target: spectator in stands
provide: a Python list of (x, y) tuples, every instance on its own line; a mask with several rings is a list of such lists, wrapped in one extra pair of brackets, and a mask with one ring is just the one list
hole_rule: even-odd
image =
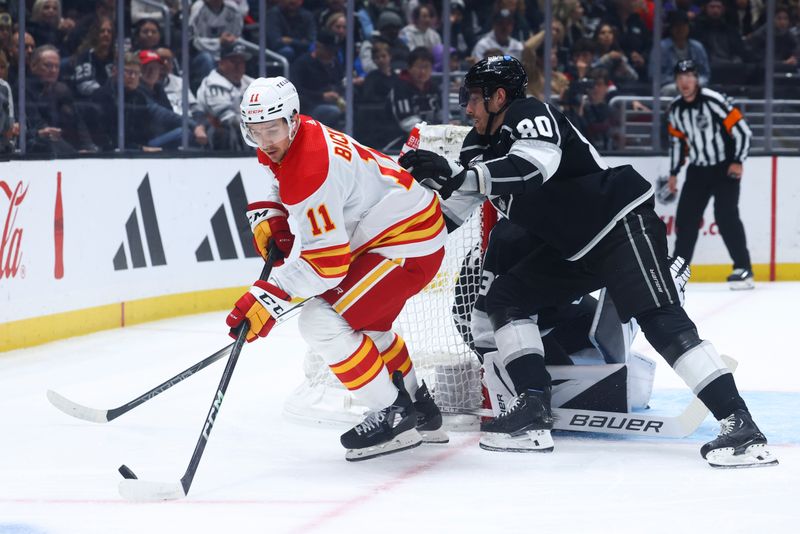
[(701, 14), (702, 11), (698, 1), (692, 0), (665, 0), (663, 3), (663, 12), (665, 15), (671, 11), (676, 10), (680, 10), (685, 12), (692, 23), (697, 16)]
[(19, 133), (19, 125), (15, 119), (15, 110), (14, 105), (13, 92), (7, 81), (9, 62), (4, 50), (0, 50), (0, 154), (5, 154), (13, 151), (16, 139)]
[(309, 115), (323, 123), (335, 128), (340, 128), (344, 117), (344, 66), (336, 60), (336, 52), (338, 43), (335, 35), (325, 29), (318, 31), (314, 50), (303, 55), (292, 64), (291, 73), (291, 78), (298, 91), (300, 97), (301, 107)]
[(372, 50), (372, 60), (377, 68), (373, 70), (367, 75), (361, 91), (361, 100), (370, 103), (386, 102), (390, 92), (395, 86), (399, 78), (392, 68), (392, 63), (391, 50), (388, 42), (377, 40), (373, 43)]
[(568, 65), (566, 73), (571, 80), (578, 80), (587, 77), (589, 72), (596, 60), (596, 47), (595, 42), (589, 39), (584, 38), (576, 41), (572, 48), (572, 56), (570, 64)]
[(725, 74), (723, 70), (730, 71), (733, 78), (742, 79), (741, 63), (748, 58), (742, 38), (735, 26), (728, 24), (725, 18), (725, 7), (722, 0), (709, 0), (704, 7), (704, 13), (697, 17), (693, 28), (692, 37), (702, 43), (708, 56), (711, 71), (725, 80)]
[[(166, 23), (163, 11), (157, 7), (147, 4), (141, 0), (131, 0), (131, 22), (135, 25), (142, 19), (154, 19), (160, 26)], [(179, 14), (181, 6), (181, 0), (163, 0), (160, 2), (167, 7), (173, 19)]]
[[(545, 31), (541, 30), (526, 41), (523, 49), (521, 61), (528, 77), (529, 81), (527, 89), (527, 94), (544, 101), (544, 45)], [(558, 96), (564, 94), (569, 85), (569, 80), (563, 73), (558, 70), (558, 58), (557, 51), (553, 46), (551, 54), (551, 95)]]
[[(786, 66), (791, 67), (797, 67), (800, 56), (800, 45), (796, 36), (790, 31), (791, 25), (791, 21), (789, 8), (785, 6), (777, 6), (774, 17), (774, 51), (776, 63), (780, 62)], [(765, 57), (766, 53), (767, 31), (766, 24), (753, 32), (747, 42), (754, 57)]]
[[(11, 41), (15, 44), (8, 49), (9, 67), (8, 82), (16, 92), (16, 86), (18, 82), (19, 48), (18, 49), (19, 32), (16, 31), (12, 34)], [(34, 39), (30, 34), (26, 32), (24, 37), (25, 49), (25, 58), (26, 72), (30, 71), (30, 63), (33, 52), (36, 46)]]
[(555, 10), (554, 17), (558, 19), (564, 26), (565, 30), (564, 44), (572, 49), (579, 40), (590, 37), (584, 22), (584, 9), (580, 0), (564, 0), (555, 5)]
[(251, 57), (244, 46), (238, 43), (222, 45), (218, 67), (203, 80), (197, 93), (198, 103), (205, 114), (209, 124), (208, 135), (212, 148), (216, 150), (231, 150), (235, 151), (248, 150), (243, 142), (239, 126), (240, 116), (240, 106), (242, 95), (252, 81), (245, 73), (246, 63)]
[(764, 5), (762, 0), (727, 0), (725, 10), (728, 15), (728, 22), (738, 29), (739, 35), (746, 39), (757, 29), (763, 25), (765, 21), (765, 14)]
[(356, 125), (358, 138), (363, 140), (365, 144), (379, 148), (383, 148), (396, 139), (403, 137), (403, 132), (398, 126), (388, 105), (390, 94), (397, 84), (399, 79), (392, 67), (391, 49), (388, 43), (376, 40), (372, 47), (372, 59), (377, 68), (366, 75), (360, 94), (360, 100)]
[[(159, 56), (161, 69), (160, 80), (171, 106), (172, 111), (180, 115), (183, 113), (183, 95), (182, 91), (183, 79), (173, 73), (174, 63), (174, 54), (170, 49), (161, 47), (155, 51)], [(189, 114), (201, 128), (203, 126), (203, 113), (198, 104), (195, 96), (190, 89), (188, 92), (188, 106)], [(205, 128), (202, 129), (203, 135), (205, 138)], [(205, 142), (200, 142), (200, 144), (205, 144)], [(198, 137), (196, 130), (195, 136)]]
[(64, 65), (63, 80), (68, 81), (77, 99), (89, 99), (106, 81), (109, 77), (113, 68), (114, 58), (114, 30), (113, 21), (106, 17), (97, 18), (97, 24), (91, 27), (89, 33), (75, 52)]
[(162, 72), (161, 57), (153, 50), (142, 50), (138, 52), (141, 69), (141, 74), (139, 87), (145, 95), (157, 104), (168, 110), (172, 111), (172, 105), (161, 83)]
[[(346, 61), (347, 30), (346, 17), (346, 13), (340, 11), (336, 11), (328, 15), (323, 26), (328, 31), (336, 36), (337, 45), (336, 58), (340, 64), (345, 65)], [(357, 53), (360, 43), (354, 41), (354, 71), (353, 84), (358, 87), (363, 83), (366, 73), (363, 69), (360, 58)]]
[(613, 110), (608, 104), (616, 89), (609, 77), (607, 69), (601, 68), (592, 68), (587, 77), (592, 81), (592, 85), (587, 94), (588, 98), (584, 106), (584, 118), (586, 122), (586, 134), (587, 138), (593, 146), (602, 151), (607, 150), (612, 150), (620, 146), (615, 141), (618, 134), (615, 128), (618, 122), (613, 115)]
[(60, 56), (57, 48), (52, 45), (44, 45), (35, 49), (31, 57), (31, 76), (26, 80), (25, 101), (28, 152), (34, 153), (45, 153), (53, 155), (72, 154), (76, 152), (96, 152), (97, 148), (92, 141), (81, 114), (76, 111), (73, 95), (67, 85), (58, 81), (60, 70)]
[(418, 122), (436, 123), (441, 121), (441, 91), (432, 78), (433, 57), (431, 52), (425, 47), (418, 47), (411, 52), (408, 58), (408, 69), (400, 74), (398, 82), (390, 95), (390, 100), (395, 118), (399, 126), (407, 135)]
[(315, 41), (317, 29), (313, 14), (309, 11), (303, 8), (303, 0), (279, 0), (276, 5), (268, 10), (267, 17), (267, 42), (270, 49), (284, 56), (290, 63), (308, 51), (311, 44)]
[(503, 54), (507, 54), (519, 59), (522, 55), (523, 43), (511, 37), (514, 27), (514, 16), (509, 10), (503, 9), (495, 14), (493, 17), (492, 31), (487, 34), (478, 41), (471, 55), (479, 60), (486, 57), (486, 51), (493, 48), (500, 49)]
[(356, 14), (365, 36), (368, 38), (378, 32), (378, 19), (381, 14), (394, 3), (390, 0), (369, 0), (365, 3), (363, 3), (361, 7), (357, 9)]
[(400, 32), (400, 36), (406, 43), (411, 50), (421, 47), (425, 47), (431, 51), (434, 45), (441, 44), (441, 37), (432, 26), (437, 18), (437, 14), (434, 7), (430, 4), (419, 4), (412, 10), (412, 23), (404, 27)]
[(636, 0), (611, 0), (607, 17), (605, 21), (618, 28), (618, 37), (620, 46), (641, 79), (646, 75), (646, 58), (649, 53), (652, 37), (651, 33), (647, 28), (643, 19), (637, 12)]
[(59, 49), (59, 53), (63, 53), (66, 48), (66, 41), (69, 34), (75, 27), (75, 21), (69, 18), (62, 18), (61, 8), (61, 4), (60, 0), (35, 0), (32, 10), (30, 20), (27, 21), (26, 30), (32, 35), (39, 46), (49, 44), (54, 46)]
[(162, 35), (161, 28), (157, 20), (150, 18), (141, 18), (134, 26), (132, 34), (132, 49), (137, 51), (144, 50), (154, 50), (162, 45)]
[[(698, 41), (689, 38), (690, 29), (688, 15), (682, 11), (676, 10), (668, 13), (667, 22), (669, 36), (660, 42), (661, 52), (661, 80), (662, 94), (677, 95), (677, 90), (673, 73), (675, 65), (680, 61), (687, 59), (693, 60), (697, 69), (698, 80), (701, 86), (706, 86), (710, 80), (711, 70), (707, 54), (702, 44)], [(650, 77), (654, 78), (656, 66), (651, 59), (650, 68)]]
[(0, 50), (8, 53), (12, 45), (11, 41), (12, 25), (12, 19), (9, 13), (0, 13)]
[[(152, 101), (141, 89), (141, 67), (138, 53), (128, 52), (124, 58), (124, 124), (125, 148), (147, 152), (159, 151), (165, 148), (177, 148), (180, 144), (182, 136), (182, 117)], [(104, 118), (101, 146), (104, 150), (115, 150), (118, 145), (118, 127), (116, 65), (111, 77), (95, 95), (95, 100), (102, 110)], [(192, 121), (189, 125), (194, 126)]]
[(605, 0), (583, 0), (582, 5), (584, 9), (584, 22), (586, 30), (589, 35), (595, 35), (600, 23), (608, 18), (608, 12)]
[(392, 69), (398, 71), (405, 68), (410, 50), (406, 44), (399, 36), (399, 32), (403, 24), (402, 19), (399, 14), (391, 10), (386, 10), (379, 15), (377, 25), (379, 34), (362, 43), (359, 54), (363, 70), (367, 73), (377, 68), (372, 59), (372, 55), (371, 50), (374, 42), (379, 40), (388, 43), (390, 48), (390, 54), (392, 58)]
[(474, 29), (469, 20), (465, 18), (466, 10), (463, 0), (451, 0), (451, 44), (458, 52), (460, 56), (465, 59), (467, 65), (472, 65), (478, 60), (470, 55), (477, 41)]
[(95, 0), (94, 5), (94, 10), (84, 15), (78, 19), (72, 32), (67, 36), (66, 49), (66, 53), (71, 54), (76, 50), (85, 37), (89, 32), (91, 27), (98, 24), (99, 19), (106, 18), (116, 21), (115, 12), (116, 14), (116, 0)]
[[(320, 29), (324, 27), (337, 33), (337, 29), (330, 26), (334, 14), (342, 14), (345, 18), (345, 31), (343, 35), (346, 35), (346, 0), (325, 0), (325, 6), (314, 13), (317, 28)], [(370, 37), (372, 33), (365, 33), (361, 25), (361, 19), (356, 15), (354, 18), (354, 27), (353, 34), (357, 49), (359, 43)]]
[(495, 0), (490, 13), (488, 17), (481, 19), (483, 27), (483, 34), (490, 32), (493, 28), (494, 15), (505, 9), (511, 13), (514, 23), (514, 27), (510, 36), (520, 42), (525, 42), (531, 35), (531, 28), (525, 16), (526, 8), (524, 0)]
[(192, 86), (194, 87), (198, 81), (208, 76), (213, 70), (220, 57), (220, 47), (232, 45), (241, 35), (243, 28), (243, 19), (236, 7), (221, 0), (202, 0), (194, 3), (191, 8), (189, 23), (195, 55), (191, 65)]
[(602, 23), (598, 26), (595, 38), (597, 59), (596, 64), (606, 69), (615, 84), (622, 84), (626, 82), (638, 80), (638, 74), (635, 69), (631, 66), (627, 57), (623, 52), (617, 41), (616, 29), (611, 25), (607, 23)]

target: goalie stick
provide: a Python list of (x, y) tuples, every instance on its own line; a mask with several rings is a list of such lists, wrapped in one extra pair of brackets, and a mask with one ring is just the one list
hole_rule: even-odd
[[(245, 342), (250, 322), (244, 321), (239, 327), (236, 339), (233, 344), (228, 361), (225, 368), (199, 437), (185, 473), (178, 482), (159, 482), (139, 480), (132, 470), (125, 465), (120, 466), (119, 471), (124, 478), (119, 484), (119, 492), (123, 498), (133, 501), (150, 501), (173, 500), (185, 497), (188, 493), (223, 400), (241, 350)], [(260, 279), (264, 280), (268, 279), (275, 261), (279, 259), (280, 252), (276, 245), (274, 240), (271, 240), (267, 259), (261, 274)]]
[(148, 391), (130, 402), (115, 408), (104, 410), (84, 406), (69, 399), (52, 390), (47, 390), (47, 397), (51, 404), (69, 416), (96, 423), (107, 423), (148, 401), (215, 362), (229, 354), (234, 345), (232, 343)]

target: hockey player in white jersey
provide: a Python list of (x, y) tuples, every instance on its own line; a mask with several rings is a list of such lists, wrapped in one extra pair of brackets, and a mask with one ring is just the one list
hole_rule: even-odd
[(296, 242), (288, 221), (291, 216), (297, 224), (300, 257), (277, 265), (270, 282), (258, 281), (240, 298), (226, 320), (231, 329), (248, 319), (250, 326), (248, 341), (265, 336), (290, 307), (292, 298), (308, 298), (299, 316), (300, 331), (311, 349), (320, 354), (343, 385), (369, 409), (363, 421), (340, 437), (348, 460), (355, 461), (414, 447), (423, 441), (446, 442), (448, 438), (441, 429), (441, 415), (424, 383), (419, 386), (408, 350), (402, 338), (392, 331), (392, 324), (408, 299), (425, 287), (435, 275), (444, 256), (445, 225), (437, 196), (415, 182), (412, 176), (390, 158), (300, 113), (297, 91), (289, 80), (280, 77), (256, 79), (245, 92), (241, 105), (241, 131), (246, 142), (254, 147), (267, 176), (265, 199), (247, 207), (257, 249), (264, 257), (271, 239), (287, 257)]

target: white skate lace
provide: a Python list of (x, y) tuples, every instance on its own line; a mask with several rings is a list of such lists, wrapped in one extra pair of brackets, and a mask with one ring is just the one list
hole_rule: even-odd
[(356, 433), (360, 435), (370, 431), (371, 430), (376, 428), (385, 420), (385, 416), (383, 412), (369, 412), (364, 420), (359, 424), (355, 426)]
[(720, 437), (728, 434), (734, 429), (735, 425), (735, 419), (734, 415), (731, 415), (719, 421), (721, 429), (720, 432)]
[(521, 396), (516, 396), (510, 404), (507, 410), (502, 414), (498, 417), (507, 417), (514, 413), (520, 404)]

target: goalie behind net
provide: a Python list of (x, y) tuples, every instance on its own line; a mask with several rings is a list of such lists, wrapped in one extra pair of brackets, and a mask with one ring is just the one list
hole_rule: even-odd
[[(448, 236), (445, 258), (438, 274), (426, 288), (409, 300), (394, 326), (406, 342), (418, 376), (427, 383), (444, 414), (474, 414), (482, 405), (480, 365), (461, 333), (465, 332), (469, 341), (468, 324), (458, 318), (467, 317), (477, 293), (483, 249), (494, 215), (491, 206), (478, 210), (460, 227)], [(358, 420), (366, 408), (355, 403), (353, 397), (339, 382), (319, 355), (307, 351), (304, 363), (305, 380), (290, 396), (283, 405), (286, 416), (315, 422), (350, 423)], [(424, 123), (417, 126), (419, 133), (419, 148), (434, 151), (449, 158), (458, 159), (461, 145), (470, 127), (445, 125), (428, 125)], [(470, 415), (462, 423), (471, 424), (474, 420)], [(461, 269), (468, 257), (468, 269)], [(462, 424), (451, 420), (451, 426)]]

